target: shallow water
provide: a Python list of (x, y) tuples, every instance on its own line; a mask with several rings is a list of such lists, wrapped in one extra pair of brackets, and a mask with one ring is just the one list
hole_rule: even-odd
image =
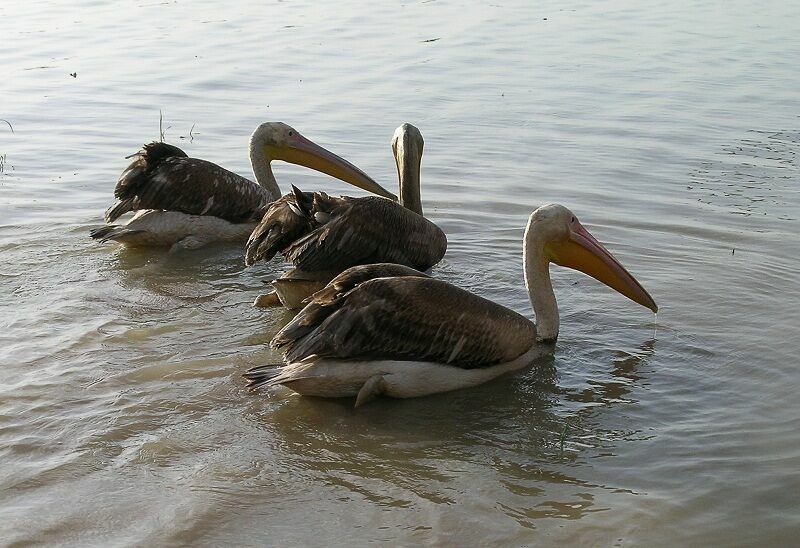
[[(320, 545), (374, 542), (453, 544), (743, 545), (796, 543), (800, 530), (798, 406), (800, 155), (800, 5), (791, 3), (507, 2), (468, 8), (441, 0), (385, 7), (347, 1), (322, 7), (313, 2), (241, 3), (224, 9), (214, 2), (82, 3), (51, 1), (0, 4), (0, 115), (15, 131), (0, 123), (0, 366), (0, 537), (4, 543)], [(241, 248), (221, 245), (182, 255), (124, 250), (90, 241), (87, 230), (100, 225), (125, 156), (159, 135), (159, 108), (164, 116), (165, 140), (247, 175), (246, 137), (261, 120), (282, 120), (358, 165), (389, 187), (396, 178), (388, 141), (401, 121), (416, 123), (426, 140), (422, 179), (425, 213), (446, 230), (451, 246), (434, 274), (530, 315), (521, 277), (520, 238), (529, 211), (550, 200), (564, 203), (634, 273), (661, 306), (657, 317), (581, 274), (552, 268), (563, 321), (556, 357), (471, 390), (408, 401), (381, 400), (354, 411), (352, 402), (300, 398), (281, 388), (252, 396), (239, 376), (248, 367), (277, 359), (266, 343), (290, 316), (248, 306), (280, 262), (244, 269)], [(352, 189), (302, 168), (276, 165), (279, 183), (343, 193)]]

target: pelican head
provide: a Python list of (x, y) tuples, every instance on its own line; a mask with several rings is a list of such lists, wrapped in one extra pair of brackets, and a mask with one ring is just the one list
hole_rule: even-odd
[(407, 149), (416, 156), (421, 156), (424, 148), (424, 140), (419, 129), (413, 125), (408, 123), (404, 123), (396, 129), (390, 142), (396, 158), (402, 156)]
[(258, 126), (251, 136), (251, 150), (257, 148), (261, 150), (268, 161), (275, 160), (280, 160), (304, 166), (324, 173), (372, 193), (395, 200), (396, 196), (385, 189), (360, 169), (346, 160), (316, 144), (304, 137), (296, 130), (287, 124), (280, 122), (265, 122)]
[(395, 130), (392, 139), (391, 144), (396, 163), (400, 188), (400, 202), (404, 207), (421, 215), (423, 214), (420, 193), (420, 173), (421, 159), (424, 147), (424, 140), (419, 129), (409, 123), (404, 123)]
[(542, 247), (544, 259), (559, 265), (581, 271), (596, 279), (632, 300), (657, 313), (658, 308), (653, 299), (641, 285), (619, 262), (615, 257), (584, 228), (573, 213), (565, 207), (557, 204), (549, 204), (539, 208), (531, 214), (525, 236), (526, 242)]

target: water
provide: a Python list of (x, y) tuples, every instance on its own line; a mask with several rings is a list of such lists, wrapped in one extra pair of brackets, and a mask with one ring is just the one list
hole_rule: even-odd
[[(794, 543), (800, 533), (798, 409), (800, 154), (800, 5), (781, 2), (499, 3), (467, 7), (437, 0), (389, 7), (349, 1), (322, 6), (312, 2), (241, 3), (223, 8), (218, 2), (71, 3), (54, 0), (0, 5), (0, 116), (13, 124), (14, 134), (0, 121), (0, 328), (0, 536), (5, 544), (344, 544), (373, 542), (449, 544), (749, 545)], [(396, 179), (388, 139), (404, 120), (418, 125), (426, 139), (422, 178), (425, 212), (447, 232), (451, 247), (434, 274), (530, 315), (521, 279), (520, 237), (529, 211), (548, 200), (563, 203), (636, 275), (661, 306), (658, 318), (579, 273), (552, 268), (563, 321), (555, 358), (474, 389), (410, 401), (381, 400), (354, 411), (351, 402), (298, 398), (282, 388), (251, 396), (239, 376), (246, 368), (278, 358), (265, 345), (290, 315), (248, 306), (280, 262), (245, 269), (237, 246), (215, 246), (189, 254), (128, 251), (90, 241), (128, 154), (159, 135), (159, 109), (167, 141), (247, 175), (246, 137), (260, 121), (281, 120), (357, 164), (389, 188)], [(342, 193), (350, 188), (302, 168), (277, 165), (278, 183)]]

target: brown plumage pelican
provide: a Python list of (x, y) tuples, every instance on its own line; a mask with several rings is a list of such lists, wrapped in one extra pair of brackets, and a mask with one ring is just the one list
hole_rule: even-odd
[(250, 160), (257, 184), (208, 161), (189, 157), (177, 147), (163, 143), (150, 143), (133, 156), (133, 161), (120, 177), (114, 192), (117, 201), (105, 212), (105, 219), (109, 224), (128, 211), (137, 212), (126, 225), (112, 225), (93, 230), (90, 236), (101, 241), (114, 240), (126, 246), (175, 246), (179, 248), (196, 248), (213, 241), (246, 240), (270, 204), (281, 196), (270, 165), (272, 160), (282, 160), (312, 168), (374, 193), (391, 198), (395, 198), (362, 171), (347, 161), (310, 141), (286, 124), (278, 122), (268, 122), (260, 125), (251, 136), (249, 146)]
[(373, 265), (348, 269), (312, 297), (311, 302), (272, 339), (272, 347), (284, 349), (285, 365), (255, 367), (244, 374), (252, 388), (282, 384), (301, 394), (328, 397), (357, 396), (356, 406), (382, 394), (403, 399), (473, 386), (530, 364), (534, 359), (552, 352), (559, 329), (559, 315), (549, 272), (550, 262), (582, 271), (655, 312), (658, 307), (648, 293), (580, 223), (568, 209), (559, 205), (546, 205), (531, 213), (523, 239), (524, 279), (536, 317), (536, 325), (514, 311), (445, 282), (397, 265)]
[(445, 234), (437, 225), (423, 217), (420, 195), (420, 170), (424, 141), (419, 130), (411, 124), (404, 124), (396, 129), (391, 142), (398, 172), (400, 203), (373, 196), (355, 198), (349, 197), (331, 197), (324, 193), (303, 193), (296, 190), (272, 204), (247, 242), (246, 265), (261, 259), (269, 260), (280, 251), (295, 268), (273, 282), (275, 293), (258, 297), (255, 306), (273, 306), (281, 303), (289, 308), (299, 308), (304, 299), (327, 284), (332, 278), (347, 268), (357, 265), (386, 262), (405, 265), (425, 271), (440, 261), (446, 251), (447, 241)]

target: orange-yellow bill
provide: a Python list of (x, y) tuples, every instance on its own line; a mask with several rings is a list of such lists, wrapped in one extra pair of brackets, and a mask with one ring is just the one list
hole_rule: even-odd
[(346, 160), (296, 133), (289, 140), (287, 147), (270, 147), (269, 154), (273, 158), (300, 165), (322, 172), (367, 191), (396, 201), (397, 197), (377, 183), (363, 171)]
[(618, 260), (583, 227), (576, 219), (570, 223), (570, 231), (569, 238), (561, 242), (549, 244), (548, 247), (552, 261), (557, 264), (584, 272), (634, 301), (657, 313), (658, 307), (653, 299), (637, 280), (620, 264)]

